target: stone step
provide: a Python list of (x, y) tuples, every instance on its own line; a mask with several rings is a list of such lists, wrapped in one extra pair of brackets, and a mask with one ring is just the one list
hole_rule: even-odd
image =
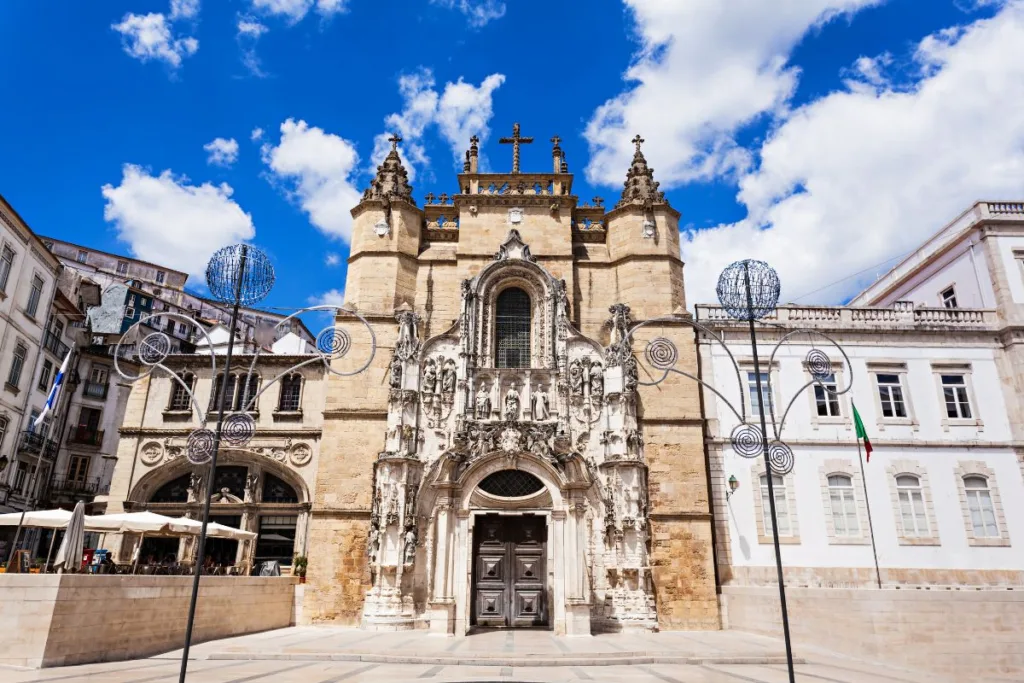
[[(699, 665), (786, 665), (785, 656), (741, 656), (731, 655), (684, 656), (669, 652), (569, 653), (559, 655), (537, 655), (523, 654), (510, 656), (506, 654), (441, 655), (434, 653), (392, 655), (376, 653), (340, 652), (211, 652), (194, 658), (209, 660), (239, 660), (334, 661), (361, 662), (383, 664), (407, 664), (520, 667), (573, 667), (660, 664)], [(807, 664), (805, 658), (794, 658), (795, 664)], [(174, 653), (168, 653), (160, 658), (174, 658)]]

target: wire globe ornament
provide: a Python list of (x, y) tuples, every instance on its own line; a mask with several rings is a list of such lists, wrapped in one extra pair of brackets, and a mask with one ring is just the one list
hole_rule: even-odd
[(768, 449), (768, 461), (774, 474), (783, 475), (789, 474), (793, 470), (795, 462), (794, 456), (790, 447), (781, 441), (776, 440), (770, 443)]
[(335, 359), (341, 358), (347, 354), (351, 346), (351, 339), (349, 335), (345, 330), (337, 328), (332, 325), (320, 331), (316, 339), (316, 347), (319, 352), (328, 358)]
[(255, 421), (248, 413), (236, 413), (225, 418), (222, 428), (222, 438), (230, 445), (239, 447), (248, 444), (255, 433)]
[(811, 349), (805, 357), (805, 363), (808, 370), (814, 379), (820, 381), (827, 379), (834, 374), (831, 360), (827, 354), (819, 349)]
[(171, 350), (171, 343), (169, 337), (165, 334), (161, 332), (155, 332), (148, 335), (140, 342), (138, 355), (141, 362), (147, 365), (155, 365), (162, 362), (169, 354)]
[(730, 437), (731, 444), (734, 451), (739, 455), (745, 458), (755, 458), (763, 454), (763, 441), (760, 429), (750, 424), (739, 424), (733, 430)]
[(215, 446), (215, 434), (211, 430), (205, 429), (199, 429), (192, 432), (187, 439), (186, 450), (186, 456), (189, 462), (195, 465), (204, 465), (210, 462), (213, 457)]
[(206, 271), (207, 286), (215, 299), (232, 304), (237, 300), (240, 305), (251, 305), (261, 301), (270, 293), (275, 281), (274, 270), (266, 254), (258, 248), (248, 245), (241, 244), (224, 247), (214, 253), (209, 262)]
[(716, 290), (720, 303), (730, 317), (745, 321), (758, 320), (769, 315), (775, 310), (779, 300), (781, 285), (777, 274), (766, 262), (748, 259), (732, 263), (720, 275)]
[(676, 347), (672, 341), (664, 337), (658, 337), (651, 340), (647, 345), (644, 352), (646, 361), (653, 367), (662, 370), (668, 369), (674, 367), (678, 358), (678, 352)]

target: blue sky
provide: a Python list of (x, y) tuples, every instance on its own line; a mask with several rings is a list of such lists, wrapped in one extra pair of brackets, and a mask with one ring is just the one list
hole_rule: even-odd
[(4, 137), (0, 190), (37, 232), (154, 260), (196, 274), (215, 248), (245, 239), (269, 251), (279, 274), (267, 305), (287, 307), (337, 300), (344, 283), (350, 208), (368, 181), (387, 131), (400, 130), (417, 197), (455, 191), (456, 160), (474, 132), (484, 138), (485, 162), (498, 171), (510, 166), (510, 151), (496, 142), (517, 121), (539, 141), (523, 150), (523, 169), (548, 169), (551, 134), (560, 134), (579, 197), (617, 199), (636, 132), (646, 137), (646, 153), (671, 203), (682, 212), (688, 300), (712, 301), (715, 277), (730, 259), (759, 256), (777, 266), (787, 299), (841, 301), (976, 200), (1024, 197), (1024, 7), (1018, 0), (596, 0), (592, 3), (482, 0), (110, 0), (100, 3), (1, 3), (0, 82), (8, 96), (0, 114)]

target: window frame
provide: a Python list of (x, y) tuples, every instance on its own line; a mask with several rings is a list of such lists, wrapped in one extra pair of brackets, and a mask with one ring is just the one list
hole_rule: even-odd
[(38, 389), (44, 392), (48, 392), (50, 388), (51, 375), (53, 372), (53, 363), (48, 359), (44, 359), (41, 367), (39, 379), (37, 385)]
[(76, 256), (76, 262), (83, 264), (87, 264), (88, 252), (84, 250), (78, 250)]
[[(764, 545), (772, 545), (774, 541), (771, 531), (767, 526), (765, 517), (766, 513), (765, 496), (762, 490), (761, 477), (766, 475), (766, 470), (763, 461), (757, 461), (751, 467), (751, 493), (753, 500), (758, 543)], [(794, 544), (800, 544), (800, 531), (793, 482), (793, 472), (785, 475), (774, 475), (781, 478), (783, 483), (783, 499), (786, 505), (789, 528), (787, 534), (779, 533), (779, 545)], [(779, 491), (775, 488), (777, 510)], [(768, 486), (764, 486), (765, 492)]]
[(939, 292), (939, 297), (940, 307), (947, 309), (959, 309), (955, 285), (955, 282)]
[[(973, 366), (969, 363), (941, 362), (931, 362), (931, 368), (933, 373), (939, 404), (940, 421), (944, 431), (948, 432), (952, 426), (972, 426), (978, 428), (979, 432), (984, 430), (984, 422), (980, 415), (980, 405), (975, 394), (973, 382)], [(960, 376), (963, 380), (963, 392), (966, 396), (967, 405), (972, 417), (949, 417), (945, 397), (946, 386), (943, 377)]]
[[(518, 283), (514, 282), (497, 292), (494, 301), (494, 337), (493, 348), (495, 368), (510, 369), (530, 369), (533, 365), (535, 346), (533, 336), (535, 319), (534, 298), (529, 291)], [(504, 349), (505, 355), (501, 347), (503, 339), (508, 338), (514, 341), (512, 334), (521, 334), (523, 330), (515, 330), (504, 337), (502, 333), (502, 318), (513, 318), (514, 316), (502, 316), (502, 298), (513, 292), (518, 292), (526, 299), (527, 307), (525, 343), (525, 358), (522, 357), (523, 348), (514, 348)], [(518, 351), (517, 356), (518, 364), (508, 364), (508, 357), (514, 351)], [(523, 322), (521, 318), (510, 323), (514, 322), (517, 327)]]
[[(13, 352), (8, 374), (6, 381), (6, 385), (15, 389), (19, 389), (20, 379), (27, 361), (28, 351), (28, 346), (19, 338), (15, 344), (15, 348)], [(17, 372), (14, 371), (17, 366)]]
[(11, 273), (14, 269), (14, 265), (17, 253), (10, 244), (5, 241), (0, 252), (0, 292), (6, 294), (7, 285), (9, 281)]
[(157, 270), (155, 280), (157, 284), (164, 284), (166, 279), (166, 272), (161, 270)]
[[(906, 363), (902, 361), (877, 361), (868, 363), (868, 374), (874, 385), (873, 392), (876, 411), (876, 425), (879, 431), (884, 431), (886, 426), (895, 425), (912, 426), (916, 432), (919, 428), (912, 397), (909, 390), (908, 371)], [(902, 396), (905, 413), (905, 417), (888, 417), (884, 415), (879, 379), (879, 375), (893, 375), (898, 378), (899, 386)]]
[[(934, 500), (931, 489), (928, 470), (917, 461), (909, 459), (898, 459), (890, 462), (886, 469), (890, 492), (890, 498), (898, 544), (905, 546), (936, 546), (941, 545), (940, 532), (934, 507)], [(906, 533), (903, 522), (900, 497), (901, 487), (897, 484), (900, 476), (911, 476), (917, 479), (923, 503), (925, 516), (928, 527), (928, 535), (910, 535)]]
[(117, 275), (127, 275), (129, 270), (129, 264), (127, 261), (119, 260), (116, 265), (115, 270)]
[[(869, 544), (871, 540), (869, 526), (867, 522), (867, 509), (864, 497), (864, 485), (861, 473), (852, 460), (836, 458), (824, 460), (818, 470), (820, 493), (828, 541), (830, 545), (858, 545)], [(830, 484), (831, 477), (844, 477), (850, 480), (849, 492), (852, 499), (853, 511), (857, 525), (857, 533), (840, 535), (836, 530), (832, 496), (833, 488)]]
[[(192, 400), (189, 394), (181, 384), (173, 379), (170, 380), (171, 386), (169, 393), (168, 402), (166, 410), (173, 412), (192, 412)], [(196, 378), (194, 374), (186, 371), (177, 374), (188, 387), (190, 392), (194, 395), (196, 383)], [(177, 400), (182, 397), (181, 401)]]
[[(964, 521), (964, 525), (969, 545), (979, 547), (1007, 547), (1011, 544), (995, 471), (983, 461), (960, 461), (954, 471)], [(996, 536), (976, 536), (969, 504), (969, 490), (966, 485), (966, 479), (982, 478), (986, 483), (997, 530)]]
[(24, 310), (27, 315), (33, 319), (37, 316), (44, 289), (46, 284), (44, 278), (37, 273), (33, 273), (28, 299)]
[[(292, 413), (301, 412), (302, 402), (302, 396), (305, 384), (304, 379), (300, 373), (292, 373), (282, 378), (279, 383), (279, 391), (277, 411), (283, 413)], [(294, 397), (294, 408), (289, 402), (289, 407), (285, 407), (286, 390), (292, 386), (291, 382), (297, 382), (297, 390)]]
[[(815, 382), (808, 393), (808, 406), (811, 426), (815, 431), (823, 425), (843, 426), (848, 430), (852, 430), (853, 426), (851, 412), (848, 401), (847, 394), (840, 394), (833, 397), (838, 406), (838, 415), (830, 416), (823, 416), (818, 414), (818, 405), (817, 394), (819, 387), (808, 367), (807, 363), (803, 360), (802, 365), (804, 373), (805, 382)], [(832, 375), (835, 387), (846, 386), (845, 372), (846, 368), (840, 363), (834, 363)]]

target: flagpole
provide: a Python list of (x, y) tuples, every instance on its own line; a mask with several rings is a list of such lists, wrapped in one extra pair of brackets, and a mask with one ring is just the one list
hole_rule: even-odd
[[(869, 531), (872, 548), (878, 589), (882, 589), (882, 585), (875, 538), (873, 530), (873, 524), (867, 487), (866, 482), (866, 476), (860, 439), (859, 435), (856, 439), (858, 451), (858, 459), (861, 473), (864, 496), (869, 527)], [(856, 411), (855, 405), (851, 399), (851, 403)]]

